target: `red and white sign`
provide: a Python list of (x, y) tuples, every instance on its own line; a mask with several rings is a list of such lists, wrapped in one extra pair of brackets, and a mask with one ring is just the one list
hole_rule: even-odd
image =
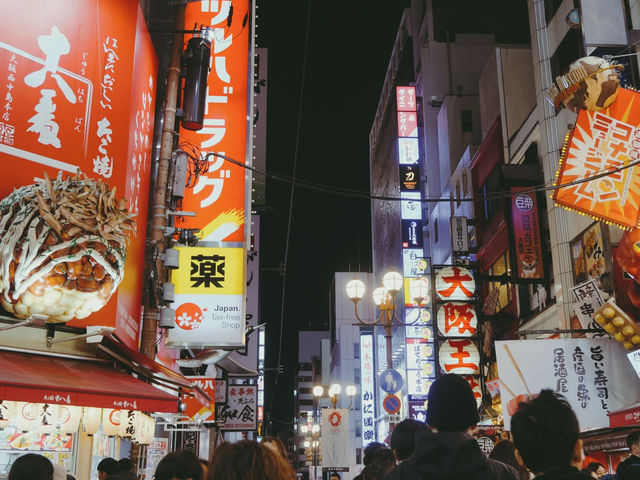
[(477, 347), (473, 341), (468, 339), (449, 339), (442, 344), (439, 351), (439, 362), (442, 369), (445, 373), (454, 373), (462, 375), (473, 375), (479, 373), (479, 367), (480, 355)]
[[(250, 127), (248, 107), (250, 97), (248, 87), (249, 72), (251, 31), (251, 6), (249, 0), (219, 1), (204, 0), (187, 4), (185, 19), (185, 29), (193, 29), (194, 25), (208, 26), (212, 29), (211, 40), (211, 67), (208, 78), (206, 103), (203, 128), (197, 132), (180, 128), (181, 141), (188, 141), (200, 148), (203, 155), (213, 152), (222, 154), (242, 164), (246, 163), (248, 139), (247, 132)], [(209, 160), (209, 169), (199, 177), (193, 189), (186, 189), (182, 210), (197, 212), (197, 217), (182, 217), (176, 219), (176, 228), (200, 228), (203, 240), (241, 242), (245, 240), (245, 222), (248, 217), (245, 213), (245, 197), (247, 172), (243, 167), (224, 160), (213, 155)]]
[(512, 187), (511, 191), (512, 195), (512, 220), (513, 224), (518, 278), (525, 279), (544, 279), (544, 273), (541, 242), (538, 217), (537, 202), (535, 194), (529, 187)]
[(418, 111), (417, 110), (416, 91), (415, 87), (409, 86), (397, 86), (396, 89), (397, 111), (412, 112)]
[(418, 136), (417, 112), (409, 112), (397, 111), (398, 131), (398, 137), (412, 137), (414, 138)]
[(213, 400), (209, 405), (204, 405), (194, 397), (186, 397), (182, 400), (185, 405), (183, 414), (195, 421), (210, 422), (215, 422), (215, 416), (216, 386), (216, 379), (209, 377), (187, 377), (196, 385), (208, 394)]
[(472, 389), (473, 395), (476, 400), (478, 409), (481, 405), (482, 401), (482, 391), (480, 383), (478, 379), (472, 376), (464, 376), (465, 379), (469, 384)]
[(440, 300), (467, 300), (473, 298), (475, 294), (476, 284), (473, 276), (469, 270), (465, 268), (456, 266), (441, 268), (436, 277), (435, 286), (436, 292)]
[(87, 318), (68, 322), (70, 326), (83, 327), (89, 325), (115, 326), (117, 336), (132, 348), (137, 348), (142, 290), (145, 241), (149, 172), (154, 119), (157, 61), (142, 12), (136, 0), (61, 0), (57, 2), (34, 0), (16, 6), (14, 2), (0, 0), (0, 8), (3, 13), (3, 26), (0, 32), (0, 97), (0, 161), (11, 166), (11, 174), (0, 177), (0, 197), (4, 197), (15, 188), (33, 183), (35, 177), (42, 178), (45, 172), (54, 179), (61, 170), (66, 176), (80, 169), (87, 175), (105, 181), (128, 201), (130, 210), (137, 213), (136, 228), (128, 248), (123, 282), (105, 307)]
[(476, 335), (478, 322), (475, 308), (472, 303), (454, 302), (446, 302), (439, 308), (437, 317), (438, 325), (438, 329), (441, 334), (446, 337), (470, 337)]
[(324, 408), (322, 412), (321, 432), (322, 436), (322, 463), (323, 467), (337, 468), (349, 466), (349, 409), (336, 409)]

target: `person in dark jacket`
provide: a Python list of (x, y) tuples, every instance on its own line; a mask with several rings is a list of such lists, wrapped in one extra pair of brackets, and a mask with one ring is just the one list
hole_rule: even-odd
[(133, 466), (130, 458), (125, 458), (119, 459), (120, 472), (119, 474), (122, 480), (137, 480), (137, 476), (133, 471)]
[(390, 439), (390, 447), (394, 454), (397, 462), (399, 463), (410, 457), (415, 448), (415, 441), (414, 443), (415, 434), (419, 431), (427, 431), (428, 429), (427, 425), (423, 422), (413, 419), (405, 419), (396, 425), (391, 434)]
[(386, 480), (515, 480), (519, 478), (516, 470), (504, 463), (487, 458), (469, 432), (474, 428), (479, 420), (477, 405), (471, 388), (466, 380), (455, 374), (447, 374), (437, 379), (429, 389), (427, 408), (427, 423), (434, 431), (417, 432), (415, 436), (415, 450), (411, 456), (392, 470)]
[(579, 470), (584, 458), (581, 439), (579, 437), (579, 424), (576, 416), (570, 405), (563, 396), (551, 390), (544, 389), (538, 396), (527, 402), (521, 403), (511, 420), (511, 430), (515, 446), (521, 458), (537, 480), (593, 480), (589, 474)]
[(616, 470), (616, 474), (618, 478), (622, 478), (622, 474), (624, 473), (625, 469), (632, 465), (636, 464), (640, 465), (640, 430), (636, 430), (627, 435), (626, 439), (626, 443), (631, 452), (631, 455), (619, 464)]
[(97, 466), (98, 480), (120, 480), (119, 471), (120, 473), (120, 467), (118, 461), (110, 457), (106, 457), (99, 462)]

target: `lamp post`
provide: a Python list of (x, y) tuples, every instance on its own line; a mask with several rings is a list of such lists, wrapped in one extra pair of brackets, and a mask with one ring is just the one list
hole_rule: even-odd
[[(358, 279), (348, 281), (345, 288), (347, 295), (354, 304), (355, 316), (359, 323), (366, 325), (380, 325), (385, 329), (387, 369), (393, 369), (392, 348), (392, 325), (411, 325), (416, 322), (404, 322), (397, 316), (395, 297), (402, 287), (403, 278), (398, 272), (387, 272), (383, 277), (383, 286), (375, 289), (372, 294), (373, 299), (380, 312), (378, 317), (373, 321), (362, 320), (358, 312), (358, 303), (364, 296), (366, 288), (364, 282)], [(425, 278), (410, 278), (409, 283), (409, 291), (411, 299), (420, 307), (423, 302), (428, 299), (429, 286)], [(418, 320), (421, 315), (418, 311)]]

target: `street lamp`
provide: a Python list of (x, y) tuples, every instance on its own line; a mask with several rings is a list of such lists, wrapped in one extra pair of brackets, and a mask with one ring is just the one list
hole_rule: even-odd
[[(385, 274), (382, 281), (383, 286), (375, 289), (372, 293), (373, 300), (380, 313), (376, 320), (372, 321), (363, 320), (358, 314), (358, 302), (364, 297), (365, 285), (360, 279), (354, 279), (348, 282), (345, 287), (347, 295), (354, 304), (355, 317), (362, 325), (381, 325), (385, 330), (387, 357), (387, 369), (393, 369), (392, 346), (392, 325), (412, 325), (420, 316), (420, 311), (414, 322), (404, 322), (398, 316), (396, 310), (395, 297), (402, 287), (404, 278), (397, 272), (392, 271)], [(429, 297), (429, 286), (425, 278), (410, 278), (409, 283), (409, 293), (412, 300), (419, 308)]]

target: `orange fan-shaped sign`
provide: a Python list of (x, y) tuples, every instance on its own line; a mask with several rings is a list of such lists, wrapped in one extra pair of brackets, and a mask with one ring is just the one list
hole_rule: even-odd
[(555, 191), (553, 198), (557, 204), (626, 229), (637, 229), (640, 218), (640, 93), (631, 90), (620, 88), (616, 100), (607, 108), (597, 111), (579, 110), (575, 127), (570, 133), (562, 154), (560, 167), (557, 173), (557, 185), (565, 185)]

